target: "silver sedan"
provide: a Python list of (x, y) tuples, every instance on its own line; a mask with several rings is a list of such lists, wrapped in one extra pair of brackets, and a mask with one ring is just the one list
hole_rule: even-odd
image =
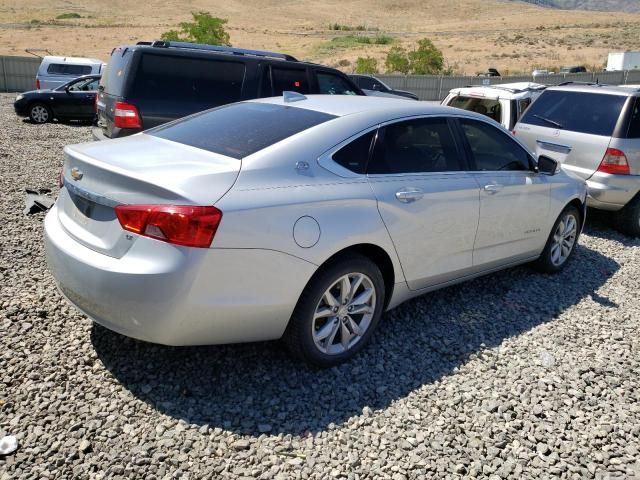
[(304, 96), (285, 92), (284, 97), (237, 103), (200, 113), (128, 138), (66, 146), (60, 195), (45, 220), (47, 261), (63, 295), (93, 320), (124, 335), (166, 345), (192, 345), (284, 339), (293, 354), (318, 366), (333, 366), (353, 356), (367, 344), (386, 310), (423, 293), (518, 264), (532, 262), (547, 273), (563, 269), (573, 252), (585, 218), (585, 183), (565, 175), (550, 158), (534, 158), (526, 148), (493, 121), (475, 113), (417, 102), (371, 97)]

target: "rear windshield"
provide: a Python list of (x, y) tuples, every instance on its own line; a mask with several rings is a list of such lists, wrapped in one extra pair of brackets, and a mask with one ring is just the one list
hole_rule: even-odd
[(247, 102), (233, 104), (210, 110), (146, 131), (147, 134), (238, 159), (252, 154), (302, 131), (330, 120), (336, 117), (325, 113), (282, 105)]
[(501, 121), (501, 105), (499, 100), (495, 99), (489, 99), (480, 97), (476, 97), (459, 95), (453, 98), (449, 101), (448, 106), (454, 107), (483, 114), (484, 115), (500, 123)]
[(80, 76), (92, 73), (92, 67), (89, 65), (60, 64), (51, 63), (47, 69), (47, 73), (59, 75), (71, 75)]
[(141, 57), (140, 63), (136, 71), (132, 94), (135, 98), (160, 101), (185, 102), (203, 104), (212, 107), (231, 103), (240, 100), (243, 81), (245, 74), (245, 64), (240, 62), (215, 60), (211, 59), (165, 55), (157, 55), (145, 53)]
[(547, 90), (527, 109), (522, 119), (522, 123), (603, 136), (611, 136), (627, 97), (622, 95), (602, 94), (583, 92), (555, 91)]
[(132, 50), (120, 47), (114, 50), (107, 66), (103, 73), (100, 84), (106, 94), (117, 96), (123, 96), (123, 89), (127, 68), (133, 55), (132, 54)]

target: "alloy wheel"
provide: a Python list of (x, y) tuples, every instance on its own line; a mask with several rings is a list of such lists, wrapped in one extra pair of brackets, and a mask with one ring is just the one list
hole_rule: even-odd
[(358, 343), (371, 325), (376, 306), (376, 296), (374, 284), (368, 276), (362, 273), (350, 273), (340, 277), (325, 291), (316, 307), (312, 323), (312, 334), (315, 345), (322, 353), (330, 355), (337, 355), (349, 350)]
[(570, 255), (575, 245), (577, 234), (578, 223), (577, 219), (573, 213), (567, 213), (560, 221), (557, 226), (553, 236), (553, 242), (550, 251), (551, 263), (556, 266), (560, 266), (566, 262)]
[(37, 105), (31, 108), (31, 117), (35, 123), (46, 123), (49, 118), (49, 113), (45, 106)]

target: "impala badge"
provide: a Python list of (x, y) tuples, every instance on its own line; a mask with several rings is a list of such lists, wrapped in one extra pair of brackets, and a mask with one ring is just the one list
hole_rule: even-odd
[(82, 179), (83, 177), (83, 172), (79, 169), (77, 167), (73, 167), (70, 172), (72, 177), (75, 181), (78, 181)]

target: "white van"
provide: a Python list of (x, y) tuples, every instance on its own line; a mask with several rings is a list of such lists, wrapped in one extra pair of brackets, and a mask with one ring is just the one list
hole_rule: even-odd
[(444, 105), (477, 112), (486, 115), (504, 126), (507, 130), (512, 131), (517, 121), (528, 107), (542, 92), (547, 86), (530, 82), (519, 82), (517, 83), (488, 85), (484, 86), (472, 86), (452, 89), (442, 103)]
[(36, 75), (36, 89), (53, 89), (66, 83), (73, 79), (84, 75), (95, 74), (101, 74), (106, 64), (100, 60), (89, 58), (76, 57), (44, 56)]

